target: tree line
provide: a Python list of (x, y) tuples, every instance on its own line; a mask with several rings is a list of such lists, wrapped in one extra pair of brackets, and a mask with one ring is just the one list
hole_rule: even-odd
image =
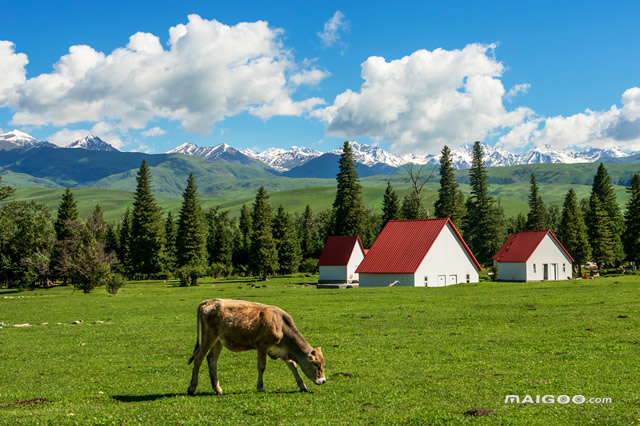
[[(491, 196), (480, 142), (474, 144), (470, 178), (471, 192), (466, 198), (456, 182), (450, 149), (446, 146), (441, 151), (439, 171), (440, 186), (432, 215), (425, 206), (422, 189), (431, 176), (422, 176), (422, 167), (407, 165), (410, 188), (402, 201), (389, 181), (384, 194), (382, 209), (377, 211), (364, 206), (355, 157), (347, 141), (340, 156), (336, 195), (333, 206), (314, 214), (308, 204), (302, 213), (291, 214), (281, 206), (274, 210), (264, 187), (259, 187), (252, 205), (243, 205), (238, 220), (219, 207), (202, 209), (194, 175), (190, 174), (183, 195), (182, 206), (176, 219), (170, 211), (165, 218), (151, 191), (151, 173), (144, 159), (136, 176), (136, 189), (132, 206), (126, 210), (118, 223), (105, 223), (99, 204), (84, 221), (80, 220), (72, 191), (66, 188), (55, 216), (42, 204), (24, 201), (13, 201), (0, 208), (0, 281), (8, 286), (21, 288), (58, 282), (71, 285), (88, 292), (103, 284), (114, 293), (128, 279), (179, 278), (181, 285), (195, 285), (202, 276), (256, 275), (265, 280), (271, 274), (288, 274), (298, 272), (316, 272), (318, 259), (328, 235), (359, 235), (366, 247), (370, 247), (388, 220), (450, 217), (481, 264), (487, 265), (510, 233), (528, 229), (551, 229), (579, 265), (591, 260), (600, 265), (620, 266), (625, 261), (637, 262), (640, 255), (640, 176), (634, 174), (629, 189), (631, 196), (624, 215), (618, 206), (610, 177), (602, 163), (597, 170), (589, 199), (578, 200), (573, 188), (566, 195), (562, 210), (557, 206), (546, 206), (541, 197), (535, 175), (531, 175), (528, 214), (506, 219), (499, 200)], [(11, 196), (14, 188), (0, 185), (0, 200)]]

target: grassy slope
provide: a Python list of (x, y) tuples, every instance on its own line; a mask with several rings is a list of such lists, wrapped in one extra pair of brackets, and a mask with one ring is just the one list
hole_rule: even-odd
[[(0, 312), (0, 320), (6, 324), (31, 323), (29, 328), (4, 327), (0, 332), (0, 356), (3, 372), (0, 393), (0, 423), (105, 423), (318, 424), (375, 423), (432, 424), (474, 421), (461, 413), (480, 408), (495, 410), (497, 415), (484, 419), (493, 424), (630, 424), (640, 416), (636, 377), (640, 364), (637, 353), (640, 342), (640, 313), (636, 302), (640, 277), (603, 278), (592, 281), (463, 284), (445, 288), (391, 288), (344, 290), (318, 290), (300, 285), (318, 278), (276, 278), (253, 289), (250, 280), (221, 280), (189, 288), (177, 288), (162, 282), (129, 284), (114, 298), (101, 289), (87, 296), (65, 287), (21, 293), (0, 290)], [(328, 382), (320, 387), (308, 384), (311, 393), (300, 394), (290, 373), (281, 361), (269, 361), (265, 375), (266, 395), (255, 392), (255, 352), (232, 353), (224, 349), (219, 362), (220, 383), (226, 394), (220, 397), (212, 394), (204, 364), (196, 396), (185, 396), (192, 369), (186, 363), (195, 341), (195, 311), (199, 301), (215, 297), (237, 298), (276, 304), (290, 313), (309, 342), (324, 349)], [(506, 394), (527, 395), (578, 395), (613, 398), (611, 405), (504, 404)], [(19, 402), (44, 397), (51, 401), (38, 405)], [(83, 324), (68, 324), (81, 318)]]

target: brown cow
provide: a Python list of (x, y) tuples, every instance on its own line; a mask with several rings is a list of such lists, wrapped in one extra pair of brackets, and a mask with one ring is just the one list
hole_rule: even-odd
[[(223, 393), (218, 381), (217, 370), (217, 361), (223, 346), (235, 352), (258, 349), (258, 371), (257, 390), (264, 393), (263, 376), (266, 365), (266, 354), (273, 359), (282, 358), (292, 372), (301, 391), (308, 391), (303, 380), (298, 373), (296, 362), (300, 366), (305, 375), (318, 386), (325, 383), (323, 354), (320, 347), (312, 348), (299, 332), (290, 316), (278, 307), (245, 301), (225, 299), (213, 299), (202, 302), (198, 307), (197, 320), (197, 336), (195, 348), (189, 363), (194, 362), (192, 377), (188, 393), (193, 394), (197, 388), (199, 368), (206, 354), (212, 386), (217, 394)], [(202, 343), (198, 342), (202, 326)]]

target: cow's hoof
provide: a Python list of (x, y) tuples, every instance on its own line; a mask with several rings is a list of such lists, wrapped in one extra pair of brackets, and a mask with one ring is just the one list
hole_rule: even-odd
[(257, 391), (263, 393), (265, 393), (266, 392), (264, 388), (258, 388)]
[(189, 388), (187, 391), (188, 395), (194, 395), (195, 391), (195, 389)]
[(223, 395), (223, 392), (221, 388), (215, 390), (216, 394), (221, 395)]
[(300, 392), (308, 392), (308, 389), (306, 388), (302, 388), (301, 387)]

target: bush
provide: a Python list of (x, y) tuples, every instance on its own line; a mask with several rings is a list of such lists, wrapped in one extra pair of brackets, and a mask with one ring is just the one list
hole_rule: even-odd
[(233, 267), (230, 265), (226, 265), (222, 263), (216, 262), (210, 266), (209, 271), (210, 275), (215, 278), (225, 277), (226, 276), (230, 275), (233, 271)]
[(318, 268), (317, 263), (318, 263), (318, 259), (310, 258), (306, 258), (308, 259), (303, 260), (300, 265), (299, 268), (299, 272), (304, 273), (310, 273), (314, 274), (318, 272)]
[(197, 286), (199, 278), (205, 275), (205, 268), (200, 266), (192, 265), (186, 265), (174, 271), (179, 280), (181, 287), (192, 286)]
[(116, 295), (119, 289), (125, 285), (127, 281), (125, 277), (120, 274), (116, 273), (110, 276), (107, 280), (105, 285), (107, 292), (113, 295)]

